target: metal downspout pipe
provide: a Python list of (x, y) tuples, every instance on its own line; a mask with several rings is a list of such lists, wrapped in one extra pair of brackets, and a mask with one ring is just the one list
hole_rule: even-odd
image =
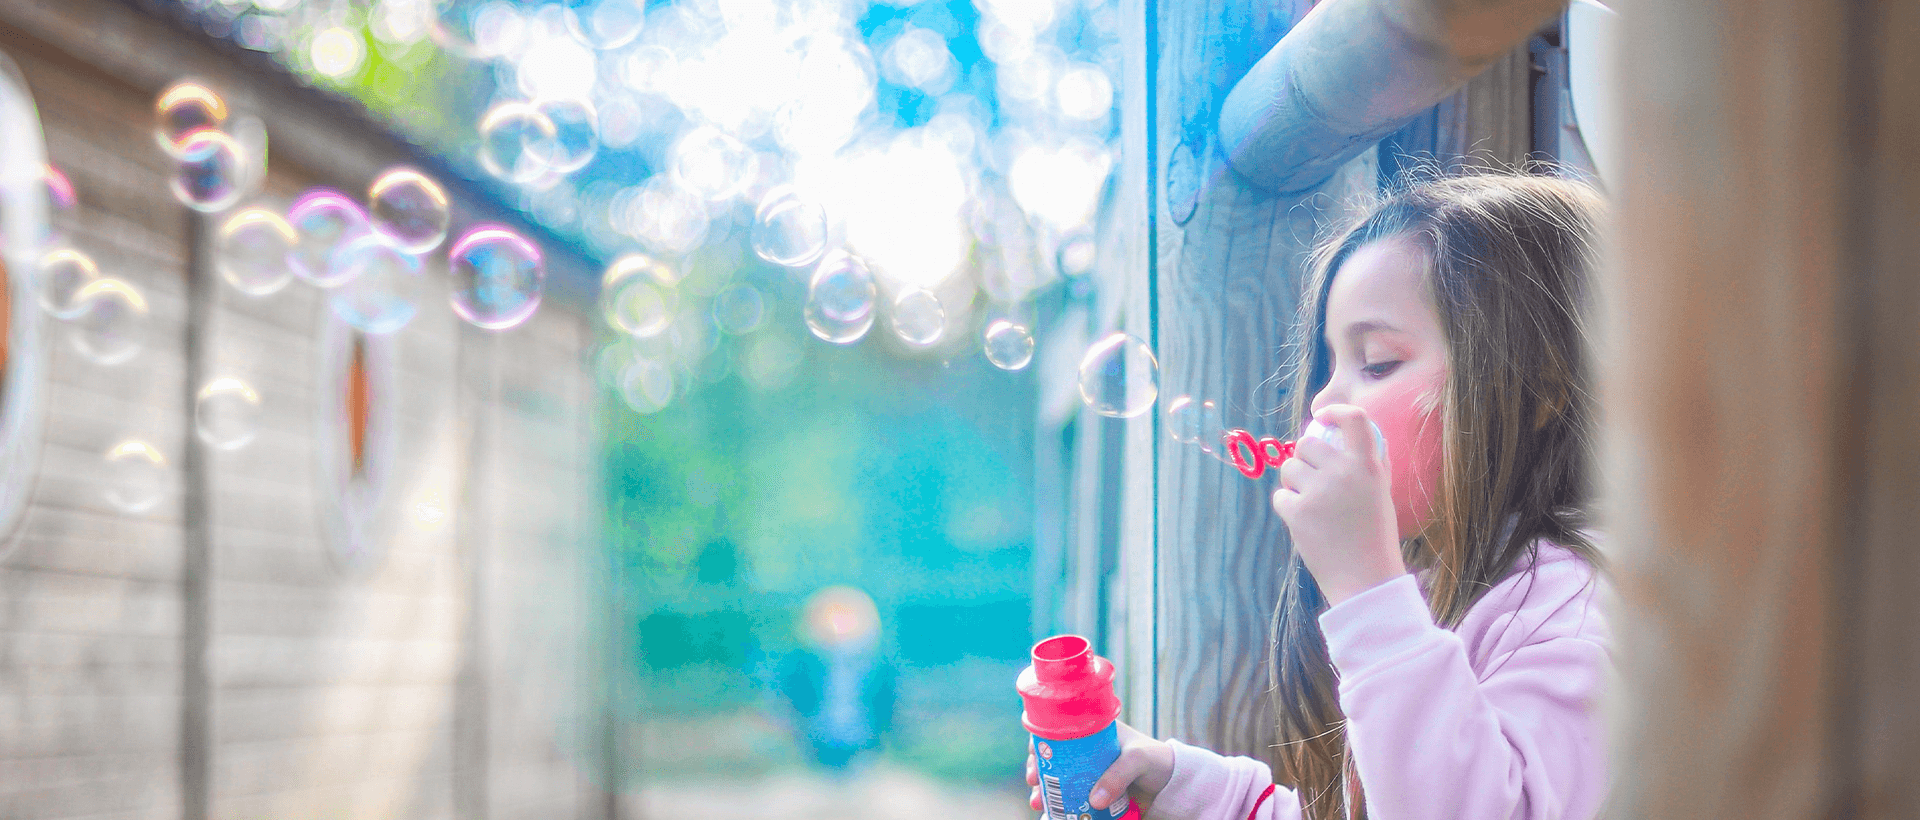
[(1300, 194), (1324, 182), (1340, 166), (1449, 95), (1565, 10), (1566, 0), (1324, 0), (1296, 24), (1231, 90), (1220, 109), (1220, 138), (1229, 164), (1252, 184), (1283, 194)]

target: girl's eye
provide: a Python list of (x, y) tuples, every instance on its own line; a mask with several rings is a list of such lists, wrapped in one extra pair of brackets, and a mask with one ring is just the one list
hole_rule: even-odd
[(1383, 378), (1395, 370), (1402, 363), (1397, 360), (1389, 360), (1391, 361), (1380, 362), (1369, 365), (1362, 368), (1363, 372), (1369, 376), (1375, 378)]

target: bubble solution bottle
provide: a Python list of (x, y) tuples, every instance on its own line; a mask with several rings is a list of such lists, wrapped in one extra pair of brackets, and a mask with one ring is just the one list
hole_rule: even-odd
[(1112, 686), (1114, 667), (1108, 660), (1093, 654), (1088, 639), (1074, 635), (1063, 635), (1045, 639), (1032, 647), (1032, 664), (1020, 673), (1016, 686), (1026, 706), (1021, 720), (1031, 734), (1031, 748), (1035, 758), (1047, 820), (1139, 820), (1139, 810), (1122, 794), (1105, 810), (1094, 810), (1088, 802), (1088, 794), (1099, 778), (1120, 754), (1116, 722), (1121, 706)]

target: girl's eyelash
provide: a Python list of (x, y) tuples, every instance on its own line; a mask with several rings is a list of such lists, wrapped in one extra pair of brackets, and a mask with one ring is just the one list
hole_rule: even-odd
[(1363, 372), (1376, 378), (1383, 377), (1389, 373), (1401, 363), (1396, 360), (1381, 362), (1368, 365), (1362, 368)]

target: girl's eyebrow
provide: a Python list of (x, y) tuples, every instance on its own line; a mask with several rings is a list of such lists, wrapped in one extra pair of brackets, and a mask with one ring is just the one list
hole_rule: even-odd
[(1399, 332), (1398, 328), (1380, 319), (1368, 319), (1355, 322), (1347, 326), (1346, 333), (1349, 338), (1356, 339), (1370, 332), (1378, 331)]

